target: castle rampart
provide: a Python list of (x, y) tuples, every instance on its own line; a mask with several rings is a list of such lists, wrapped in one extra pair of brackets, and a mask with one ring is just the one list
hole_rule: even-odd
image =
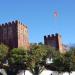
[[(15, 48), (19, 47), (23, 47), (28, 48), (29, 46), (28, 32), (24, 32), (27, 31), (28, 31), (28, 30), (27, 26), (26, 26), (19, 21), (17, 20), (15, 21), (14, 21), (6, 23), (0, 25), (0, 43), (3, 43), (7, 45), (11, 48), (13, 48), (17, 47)], [(25, 39), (26, 41), (27, 42), (24, 41)]]
[(49, 46), (53, 47), (58, 50), (62, 53), (64, 52), (62, 42), (61, 35), (57, 33), (56, 34), (52, 34), (47, 36), (44, 36), (44, 43), (45, 45), (49, 45)]

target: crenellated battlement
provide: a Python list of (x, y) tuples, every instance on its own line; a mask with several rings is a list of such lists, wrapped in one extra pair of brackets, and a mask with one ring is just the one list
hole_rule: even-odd
[(58, 33), (49, 35), (46, 36), (46, 35), (43, 37), (47, 39), (48, 38), (55, 38), (59, 36), (61, 37), (62, 36)]
[(0, 26), (4, 26), (3, 27), (7, 25), (7, 26), (14, 25), (18, 25), (16, 24), (21, 25), (22, 25), (26, 27), (27, 29), (27, 26), (21, 22), (17, 20), (14, 20), (16, 21), (12, 21), (7, 23), (0, 24)]
[(27, 26), (21, 22), (17, 20), (16, 20), (12, 23), (16, 22), (15, 23), (25, 26), (27, 29)]

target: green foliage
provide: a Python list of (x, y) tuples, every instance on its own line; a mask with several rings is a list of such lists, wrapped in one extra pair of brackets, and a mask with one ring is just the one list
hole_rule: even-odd
[(52, 58), (53, 59), (53, 63), (52, 63), (56, 69), (57, 71), (62, 72), (67, 71), (68, 72), (72, 72), (70, 71), (75, 70), (75, 65), (74, 67), (75, 63), (75, 49), (73, 49), (69, 51), (64, 54), (59, 53), (59, 50), (55, 50), (54, 48), (47, 46), (46, 46), (41, 43), (38, 44), (34, 43), (36, 44), (31, 44), (30, 46), (30, 50), (26, 50), (22, 48), (15, 48), (11, 50), (11, 53), (9, 59), (9, 64), (13, 64), (24, 63), (25, 62), (26, 67), (35, 75), (39, 73), (41, 69), (42, 70), (43, 70), (45, 65), (46, 65), (45, 62), (46, 62), (46, 58)]
[(75, 71), (75, 65), (74, 67), (75, 63), (75, 49), (71, 49), (71, 50), (67, 52), (64, 54), (60, 54), (56, 56), (53, 60), (53, 63), (57, 70), (57, 71), (62, 72), (66, 72), (66, 71), (70, 73), (71, 71)]
[[(43, 64), (45, 61), (46, 55), (47, 57), (48, 50), (46, 46), (42, 44), (31, 44), (30, 49), (31, 50), (26, 50), (22, 48), (16, 48), (12, 49), (10, 54), (9, 61), (9, 65), (12, 66), (12, 64), (17, 64), (26, 62), (25, 63), (26, 67), (34, 74), (39, 73), (37, 72), (41, 70), (39, 69), (43, 69), (44, 64)], [(13, 66), (13, 68), (14, 68), (14, 67)]]
[(11, 50), (11, 53), (9, 58), (9, 62), (10, 64), (14, 64), (26, 62), (28, 57), (27, 50), (26, 50), (22, 48), (15, 48)]
[(28, 63), (29, 68), (32, 70), (38, 65), (40, 67), (41, 67), (40, 64), (41, 62), (42, 64), (43, 59), (47, 54), (47, 50), (45, 46), (43, 44), (37, 45), (38, 44), (33, 44), (32, 46), (31, 44), (31, 48), (30, 51), (31, 51), (29, 55), (29, 59), (27, 63)]
[(56, 69), (56, 70), (60, 72), (63, 71), (64, 67), (63, 65), (64, 65), (63, 59), (64, 60), (63, 54), (58, 53), (56, 57), (53, 58), (53, 62), (54, 66)]
[(72, 62), (71, 66), (74, 71), (75, 71), (75, 48), (71, 48), (70, 52), (71, 54), (71, 64)]
[(57, 50), (54, 48), (50, 46), (46, 46), (47, 50), (47, 57), (52, 58), (54, 58), (59, 55), (59, 50)]
[(2, 44), (0, 44), (0, 64), (2, 61), (6, 56), (8, 52), (8, 47), (6, 45)]
[[(64, 54), (59, 53), (59, 50), (54, 50), (56, 49), (49, 46), (47, 46), (41, 43), (38, 44), (36, 43), (30, 45), (30, 50), (27, 50), (23, 48), (15, 48), (10, 51), (10, 57), (8, 58), (9, 64), (10, 67), (8, 68), (11, 68), (12, 71), (12, 67), (14, 72), (14, 68), (16, 71), (16, 67), (13, 66), (19, 64), (24, 64), (22, 65), (18, 65), (21, 66), (26, 66), (34, 75), (38, 75), (38, 73), (42, 71), (45, 67), (46, 63), (46, 58), (52, 58), (53, 59), (53, 63), (52, 63), (58, 72), (62, 72), (67, 71), (68, 72), (75, 71), (75, 48), (70, 48), (72, 49)], [(1, 65), (2, 61), (6, 56), (8, 52), (8, 47), (3, 44), (1, 44), (0, 47), (0, 63)]]

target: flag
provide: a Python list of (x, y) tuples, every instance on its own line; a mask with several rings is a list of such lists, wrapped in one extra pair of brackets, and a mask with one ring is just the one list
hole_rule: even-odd
[(54, 16), (57, 17), (58, 16), (58, 12), (56, 11), (54, 11)]

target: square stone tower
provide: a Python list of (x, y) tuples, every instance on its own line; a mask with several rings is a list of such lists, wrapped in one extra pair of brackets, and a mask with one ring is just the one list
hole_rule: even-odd
[(50, 45), (50, 46), (55, 48), (55, 49), (59, 50), (60, 53), (64, 53), (66, 51), (64, 51), (62, 42), (61, 35), (57, 33), (56, 34), (48, 35), (49, 36), (44, 36), (44, 44), (46, 45)]
[(28, 34), (28, 30), (27, 26), (23, 24), (17, 20), (15, 21), (10, 22), (0, 25), (0, 43), (2, 43), (9, 46), (12, 50), (12, 48), (17, 48), (22, 47), (28, 49), (29, 47), (29, 41)]

